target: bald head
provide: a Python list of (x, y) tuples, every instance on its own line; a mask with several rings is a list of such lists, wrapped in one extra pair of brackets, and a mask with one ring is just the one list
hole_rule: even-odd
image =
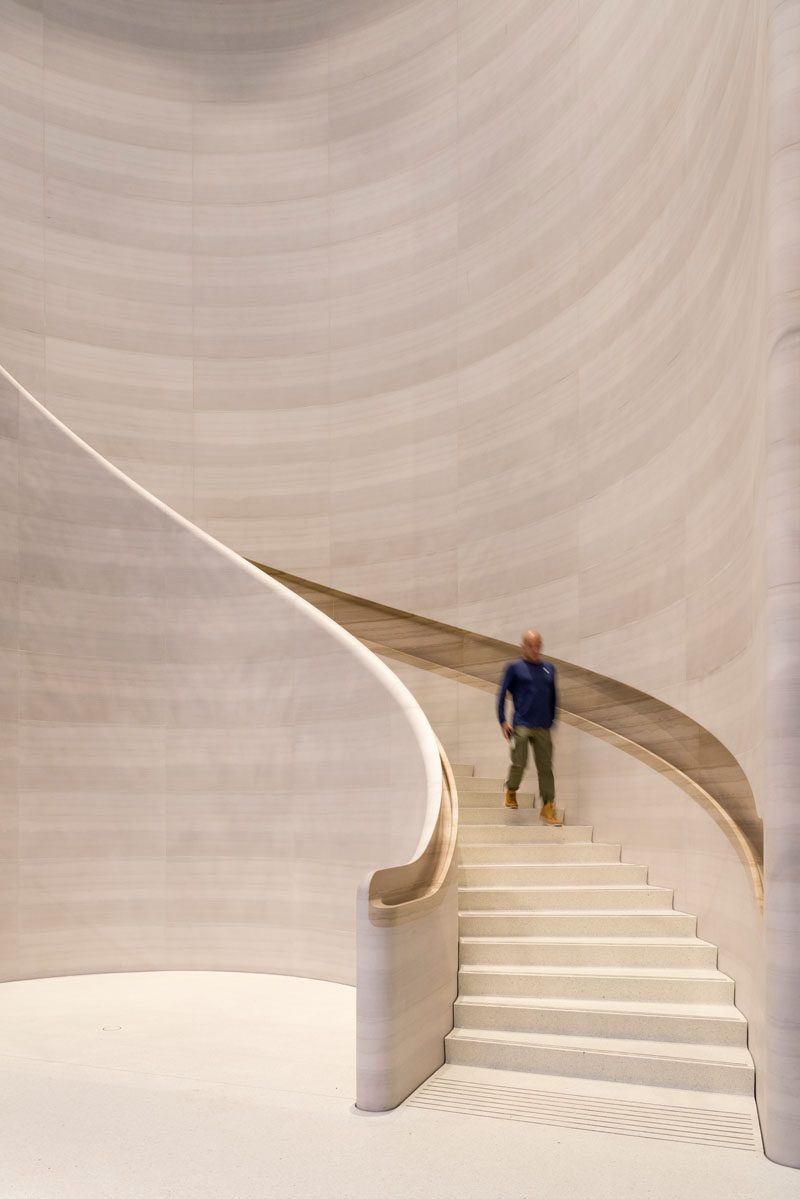
[(526, 660), (535, 662), (539, 661), (543, 642), (540, 632), (529, 630), (523, 635), (521, 642), (521, 647), (523, 656)]

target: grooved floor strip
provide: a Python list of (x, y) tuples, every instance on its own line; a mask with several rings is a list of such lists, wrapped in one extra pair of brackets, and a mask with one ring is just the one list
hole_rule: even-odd
[(755, 1117), (749, 1113), (704, 1107), (685, 1107), (639, 1101), (616, 1100), (605, 1096), (582, 1095), (455, 1080), (433, 1076), (406, 1101), (409, 1105), (496, 1119), (504, 1119), (667, 1141), (675, 1141), (755, 1152), (762, 1152), (760, 1132)]

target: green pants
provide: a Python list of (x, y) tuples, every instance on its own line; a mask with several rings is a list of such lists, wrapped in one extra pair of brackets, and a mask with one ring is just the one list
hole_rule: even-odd
[(511, 763), (506, 783), (507, 790), (517, 791), (527, 764), (529, 743), (532, 748), (538, 776), (539, 791), (543, 804), (554, 802), (555, 792), (552, 764), (552, 741), (550, 729), (519, 726), (515, 726), (510, 741)]

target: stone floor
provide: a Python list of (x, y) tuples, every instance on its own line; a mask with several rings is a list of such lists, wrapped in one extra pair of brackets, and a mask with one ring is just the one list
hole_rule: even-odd
[(484, 1109), (474, 1112), (408, 1103), (390, 1114), (366, 1115), (353, 1109), (355, 992), (349, 987), (301, 979), (245, 974), (165, 973), (91, 976), (4, 984), (0, 989), (0, 1049), (4, 1081), (0, 1094), (0, 1197), (8, 1199), (238, 1199), (389, 1197), (393, 1199), (521, 1199), (589, 1194), (595, 1199), (670, 1199), (688, 1192), (721, 1199), (800, 1199), (800, 1172), (773, 1165), (758, 1150), (693, 1144), (625, 1131), (625, 1135), (537, 1121), (533, 1098), (521, 1119)]

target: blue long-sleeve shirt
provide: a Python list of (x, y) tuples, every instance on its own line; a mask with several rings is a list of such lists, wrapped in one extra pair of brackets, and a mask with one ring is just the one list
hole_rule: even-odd
[(508, 664), (498, 693), (497, 710), (498, 718), (501, 724), (505, 721), (506, 695), (510, 693), (513, 701), (514, 709), (511, 725), (538, 728), (550, 728), (555, 720), (557, 699), (556, 694), (556, 671), (552, 663), (544, 661), (534, 662), (522, 658)]

